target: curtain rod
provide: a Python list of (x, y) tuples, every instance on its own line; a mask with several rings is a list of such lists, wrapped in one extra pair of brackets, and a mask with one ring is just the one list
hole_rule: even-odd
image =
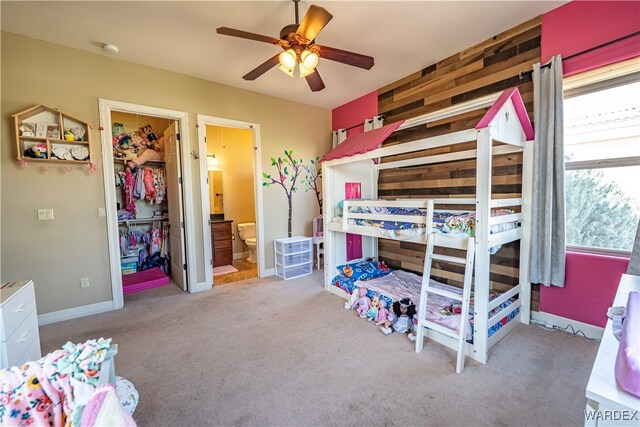
[[(341, 129), (337, 129), (340, 131), (345, 132), (351, 129), (353, 129), (363, 125), (363, 123), (359, 123), (349, 127)], [(375, 116), (376, 118), (380, 118), (384, 119), (385, 117), (385, 115), (384, 114), (380, 114)], [(365, 121), (367, 122), (370, 123), (373, 123), (373, 119), (369, 119)]]
[[(640, 31), (635, 32), (618, 38), (604, 43), (593, 47), (580, 52), (575, 53), (564, 58), (563, 57), (563, 62), (574, 58), (608, 46), (630, 38), (640, 35)], [(533, 70), (528, 71), (522, 72), (519, 73), (519, 79), (523, 79), (527, 75), (533, 74)], [(550, 63), (546, 63), (539, 68), (548, 68), (552, 65)]]

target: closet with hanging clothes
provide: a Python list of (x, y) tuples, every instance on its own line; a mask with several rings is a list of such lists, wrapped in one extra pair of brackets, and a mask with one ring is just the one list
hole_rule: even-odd
[[(183, 289), (185, 285), (183, 266), (184, 242), (182, 230), (183, 222), (179, 172), (180, 168), (177, 131), (177, 124), (169, 119), (115, 111), (111, 113), (113, 151), (119, 236), (120, 262), (124, 295), (170, 284), (172, 280)], [(178, 227), (177, 233), (171, 227)]]

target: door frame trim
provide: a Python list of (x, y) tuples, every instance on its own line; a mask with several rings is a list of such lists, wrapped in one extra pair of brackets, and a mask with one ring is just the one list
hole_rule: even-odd
[(106, 211), (107, 237), (109, 249), (111, 281), (113, 304), (114, 309), (119, 309), (124, 306), (124, 302), (120, 264), (118, 228), (116, 202), (116, 190), (113, 184), (114, 169), (111, 135), (111, 112), (115, 111), (134, 114), (141, 114), (179, 121), (181, 166), (181, 173), (183, 185), (183, 216), (185, 224), (185, 252), (187, 267), (187, 292), (194, 292), (199, 290), (197, 284), (197, 268), (195, 240), (194, 205), (192, 192), (187, 190), (192, 188), (192, 176), (190, 158), (190, 143), (188, 112), (173, 110), (100, 98), (98, 99), (101, 131), (101, 145)]
[(267, 276), (265, 265), (264, 247), (264, 220), (263, 197), (261, 189), (262, 170), (261, 157), (261, 138), (260, 125), (255, 123), (223, 118), (201, 114), (196, 114), (198, 140), (200, 156), (200, 191), (202, 199), (202, 206), (205, 262), (206, 282), (208, 287), (213, 286), (213, 266), (211, 265), (212, 255), (210, 226), (207, 220), (210, 216), (209, 194), (207, 181), (208, 175), (206, 156), (207, 152), (205, 138), (207, 125), (244, 129), (252, 131), (254, 148), (253, 170), (254, 174), (254, 193), (257, 243), (258, 277), (262, 278)]

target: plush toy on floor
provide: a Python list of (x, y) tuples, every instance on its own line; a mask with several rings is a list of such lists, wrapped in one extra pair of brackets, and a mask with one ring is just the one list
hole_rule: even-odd
[(367, 288), (358, 288), (358, 298), (352, 306), (351, 308), (356, 310), (357, 315), (361, 317), (361, 318), (365, 318), (368, 311), (371, 306), (371, 300), (367, 297)]
[(380, 300), (379, 296), (376, 295), (375, 294), (371, 300), (371, 306), (367, 312), (366, 316), (368, 321), (372, 321), (376, 319), (378, 314), (378, 308)]
[(381, 328), (383, 334), (387, 335), (394, 331), (400, 333), (409, 333), (409, 339), (413, 341), (416, 339), (411, 332), (411, 328), (413, 316), (416, 314), (416, 309), (413, 301), (409, 298), (404, 298), (399, 301), (395, 301), (392, 306), (392, 308), (388, 315), (388, 319)]
[(375, 319), (376, 326), (380, 326), (380, 325), (384, 324), (387, 319), (388, 316), (387, 303), (383, 298), (380, 298), (378, 306), (378, 311), (377, 315)]

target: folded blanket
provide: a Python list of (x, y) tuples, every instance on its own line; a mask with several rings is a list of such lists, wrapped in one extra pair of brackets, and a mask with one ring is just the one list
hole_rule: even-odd
[(68, 343), (61, 349), (55, 351), (36, 361), (29, 362), (22, 366), (0, 371), (0, 425), (5, 426), (50, 425), (57, 426), (79, 426), (82, 409), (89, 400), (98, 385), (100, 369), (109, 349), (111, 339), (90, 340), (83, 344)]

